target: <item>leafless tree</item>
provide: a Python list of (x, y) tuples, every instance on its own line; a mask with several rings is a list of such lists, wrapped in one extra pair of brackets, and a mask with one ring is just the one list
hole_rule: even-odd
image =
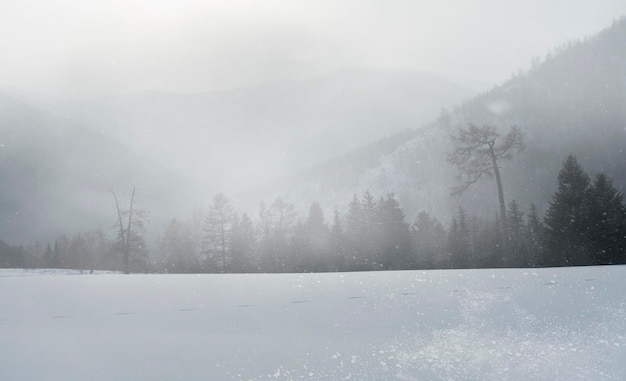
[[(111, 190), (115, 203), (118, 217), (119, 233), (119, 244), (123, 257), (123, 269), (126, 274), (129, 274), (130, 268), (131, 250), (143, 250), (144, 248), (143, 238), (141, 232), (144, 228), (143, 223), (144, 211), (134, 209), (135, 197), (135, 188), (133, 188), (130, 201), (129, 210), (121, 210), (116, 193), (112, 190)], [(128, 216), (126, 227), (124, 227), (123, 217)]]
[(506, 246), (507, 229), (506, 222), (506, 210), (499, 164), (502, 160), (511, 159), (515, 151), (520, 152), (524, 147), (522, 130), (517, 126), (512, 126), (502, 138), (494, 126), (483, 125), (481, 128), (470, 123), (467, 129), (460, 128), (457, 135), (451, 137), (455, 146), (454, 151), (448, 155), (448, 162), (456, 166), (458, 170), (457, 179), (462, 183), (453, 189), (453, 194), (460, 194), (466, 190), (484, 176), (495, 177), (498, 192), (500, 213), (500, 227), (503, 248)]

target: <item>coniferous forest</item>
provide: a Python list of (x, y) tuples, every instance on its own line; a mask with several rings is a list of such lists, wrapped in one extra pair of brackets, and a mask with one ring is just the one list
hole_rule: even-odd
[[(38, 267), (137, 272), (199, 273), (280, 272), (313, 272), (472, 268), (564, 266), (626, 264), (626, 208), (623, 197), (604, 173), (586, 174), (574, 155), (566, 158), (557, 177), (557, 187), (543, 215), (534, 204), (522, 206), (515, 199), (507, 202), (504, 224), (499, 213), (490, 220), (469, 215), (461, 206), (448, 224), (422, 211), (409, 221), (394, 194), (375, 195), (366, 190), (354, 196), (342, 215), (336, 208), (328, 217), (318, 202), (312, 202), (307, 215), (298, 215), (290, 201), (278, 197), (269, 205), (261, 204), (256, 217), (236, 211), (228, 197), (220, 193), (214, 196), (207, 212), (197, 210), (187, 219), (172, 219), (168, 224), (154, 252), (148, 252), (143, 238), (145, 231), (145, 211), (140, 209), (120, 210), (117, 239), (108, 238), (101, 230), (86, 231), (69, 236), (63, 235), (45, 245), (13, 246), (0, 242), (0, 266), (5, 267)], [(506, 237), (502, 240), (501, 226), (506, 226)], [(125, 251), (129, 253), (128, 265), (123, 259)]]

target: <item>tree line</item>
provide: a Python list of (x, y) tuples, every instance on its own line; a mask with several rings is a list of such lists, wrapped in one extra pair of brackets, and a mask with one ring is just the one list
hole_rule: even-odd
[[(228, 198), (220, 193), (214, 196), (207, 212), (195, 211), (185, 220), (171, 219), (159, 241), (158, 248), (149, 256), (142, 239), (144, 228), (141, 210), (119, 210), (119, 216), (124, 217), (137, 227), (130, 244), (122, 224), (117, 238), (110, 238), (100, 230), (79, 233), (69, 237), (62, 235), (44, 248), (10, 246), (0, 241), (0, 265), (4, 267), (56, 267), (88, 270), (101, 269), (125, 271), (125, 253), (129, 255), (130, 271), (186, 273), (359, 271), (458, 268), (531, 267), (613, 264), (626, 264), (626, 210), (622, 194), (614, 187), (610, 178), (603, 173), (597, 174), (593, 180), (584, 171), (574, 156), (568, 156), (558, 175), (558, 189), (553, 195), (543, 218), (535, 205), (524, 209), (514, 199), (507, 204), (504, 223), (499, 212), (491, 219), (483, 219), (467, 214), (461, 206), (447, 225), (422, 210), (412, 221), (408, 221), (394, 193), (376, 197), (368, 191), (353, 197), (342, 215), (337, 209), (329, 219), (318, 202), (313, 202), (305, 216), (298, 216), (292, 203), (278, 196), (270, 205), (261, 204), (254, 220), (246, 213), (238, 213)], [(502, 240), (504, 224), (506, 237)]]

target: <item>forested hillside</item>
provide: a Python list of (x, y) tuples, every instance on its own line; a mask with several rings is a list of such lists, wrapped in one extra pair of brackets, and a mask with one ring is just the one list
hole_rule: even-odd
[(516, 74), (509, 80), (451, 110), (443, 112), (435, 122), (412, 131), (386, 139), (293, 178), (286, 178), (273, 188), (264, 189), (269, 199), (278, 194), (304, 205), (317, 198), (329, 211), (335, 206), (346, 205), (354, 193), (366, 190), (381, 194), (394, 191), (409, 216), (414, 216), (422, 209), (449, 221), (459, 206), (464, 206), (468, 212), (490, 218), (497, 210), (497, 195), (495, 187), (489, 180), (479, 182), (459, 198), (450, 196), (456, 184), (456, 169), (446, 161), (453, 148), (450, 137), (469, 124), (494, 126), (503, 133), (512, 125), (519, 126), (524, 136), (525, 149), (512, 160), (502, 163), (502, 179), (507, 199), (517, 199), (525, 207), (534, 202), (543, 211), (556, 187), (555, 177), (565, 156), (575, 154), (585, 169), (592, 173), (604, 172), (613, 178), (617, 187), (623, 190), (626, 185), (626, 42), (626, 19), (621, 19), (600, 34), (582, 41), (572, 41), (559, 46), (542, 58), (534, 58), (530, 69)]

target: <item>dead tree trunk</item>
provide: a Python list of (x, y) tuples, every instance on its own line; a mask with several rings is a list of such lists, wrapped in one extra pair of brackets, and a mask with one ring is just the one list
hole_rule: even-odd
[(506, 210), (504, 196), (503, 188), (499, 169), (496, 156), (494, 152), (493, 147), (495, 143), (495, 139), (490, 143), (489, 149), (495, 178), (498, 191), (499, 202), (500, 216), (500, 221), (499, 226), (501, 242), (503, 251), (505, 251), (507, 246), (508, 229), (507, 226)]
[(121, 244), (121, 248), (123, 257), (123, 269), (124, 273), (129, 274), (130, 268), (130, 248), (131, 240), (130, 242), (133, 208), (134, 198), (135, 192), (135, 188), (133, 188), (128, 216), (127, 228), (125, 230), (123, 223), (122, 212), (119, 206), (118, 198), (113, 190), (110, 191), (113, 195), (115, 203), (118, 216), (118, 222), (120, 227), (119, 240)]

